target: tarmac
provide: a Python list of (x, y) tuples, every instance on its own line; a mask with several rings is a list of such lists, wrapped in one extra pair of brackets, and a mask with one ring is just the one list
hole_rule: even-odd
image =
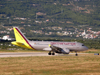
[[(48, 53), (46, 52), (7, 52), (9, 53), (5, 52), (7, 53), (0, 53), (0, 57), (22, 57), (35, 56), (60, 56), (58, 55), (63, 56), (65, 55), (66, 56), (75, 56), (75, 53), (63, 54), (59, 54), (55, 53), (55, 55), (48, 55)], [(86, 55), (90, 53), (79, 53), (77, 54), (81, 55), (85, 54)]]

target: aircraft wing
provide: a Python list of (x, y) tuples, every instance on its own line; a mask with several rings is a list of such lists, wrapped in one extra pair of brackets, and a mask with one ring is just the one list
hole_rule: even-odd
[(52, 50), (53, 51), (57, 53), (69, 54), (70, 50), (67, 48), (63, 48), (52, 45), (50, 45), (50, 47)]

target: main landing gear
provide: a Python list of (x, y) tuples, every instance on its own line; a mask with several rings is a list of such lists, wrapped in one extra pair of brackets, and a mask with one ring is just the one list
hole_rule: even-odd
[(53, 52), (52, 54), (51, 51), (47, 54), (50, 55), (55, 55), (55, 53)]

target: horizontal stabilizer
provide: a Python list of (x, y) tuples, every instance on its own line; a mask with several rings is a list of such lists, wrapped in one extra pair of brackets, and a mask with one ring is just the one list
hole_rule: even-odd
[(24, 45), (24, 43), (15, 41), (11, 42), (13, 44), (20, 44)]
[(13, 44), (19, 46), (26, 48), (30, 48), (22, 42), (12, 41), (14, 42), (10, 42)]

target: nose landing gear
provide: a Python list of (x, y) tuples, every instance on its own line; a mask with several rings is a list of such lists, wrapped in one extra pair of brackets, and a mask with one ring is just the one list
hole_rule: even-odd
[(75, 55), (76, 56), (78, 56), (77, 51)]

